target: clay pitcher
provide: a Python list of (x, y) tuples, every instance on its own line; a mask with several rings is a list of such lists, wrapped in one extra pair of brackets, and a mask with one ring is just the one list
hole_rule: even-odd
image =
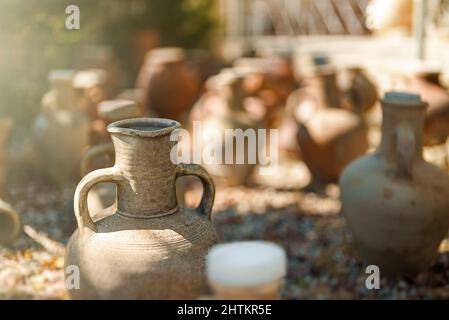
[(73, 82), (76, 72), (69, 70), (57, 70), (50, 73), (50, 81), (53, 89), (44, 97), (41, 111), (34, 123), (33, 130), (33, 135), (34, 143), (37, 153), (41, 160), (42, 166), (47, 172), (50, 177), (56, 182), (62, 182), (69, 179), (79, 177), (79, 167), (82, 155), (89, 142), (89, 118), (78, 108), (75, 90), (73, 86)]
[(364, 154), (368, 147), (367, 130), (362, 118), (350, 111), (338, 108), (338, 96), (334, 89), (328, 90), (336, 87), (335, 72), (327, 70), (321, 70), (307, 80), (308, 84), (298, 98), (299, 103), (294, 111), (299, 124), (298, 133), (298, 140), (302, 158), (312, 174), (313, 178), (313, 183), (319, 185), (336, 181), (346, 165), (356, 158)]
[(354, 244), (367, 265), (378, 265), (382, 274), (397, 274), (412, 275), (425, 270), (430, 266), (438, 252), (439, 244), (447, 234), (449, 227), (449, 177), (445, 171), (436, 166), (425, 161), (422, 156), (423, 132), (426, 109), (426, 104), (418, 95), (392, 92), (386, 94), (382, 104), (383, 111), (382, 138), (380, 145), (374, 154), (361, 157), (350, 164), (344, 171), (340, 180), (342, 207), (342, 212), (353, 237)]
[(343, 96), (343, 104), (344, 108), (352, 111), (360, 115), (372, 109), (378, 99), (377, 89), (375, 85), (367, 76), (361, 68), (357, 67), (352, 67), (344, 70), (340, 78), (342, 80), (340, 83)]
[[(98, 130), (99, 136), (103, 136), (103, 142), (92, 146), (84, 152), (81, 162), (81, 176), (85, 176), (90, 172), (96, 169), (107, 167), (113, 165), (114, 159), (114, 148), (106, 129), (106, 126), (113, 122), (128, 119), (140, 117), (140, 111), (134, 101), (117, 99), (115, 100), (108, 100), (101, 102), (98, 106), (98, 113), (100, 118), (96, 122), (96, 127)], [(93, 212), (100, 213), (104, 209), (114, 204), (115, 200), (115, 185), (111, 183), (106, 183), (95, 187), (89, 194), (88, 199), (88, 207)], [(94, 216), (94, 221), (100, 217)]]
[[(244, 75), (239, 73), (232, 69), (228, 69), (211, 79), (213, 83), (211, 86), (212, 90), (204, 95), (197, 103), (192, 110), (191, 117), (192, 121), (201, 121), (201, 151), (196, 151), (205, 154), (209, 154), (206, 149), (212, 149), (221, 150), (221, 155), (212, 161), (204, 161), (204, 166), (213, 177), (216, 182), (223, 185), (232, 186), (247, 184), (255, 167), (255, 162), (251, 162), (249, 151), (257, 155), (257, 136), (253, 139), (247, 139), (249, 143), (244, 143), (243, 163), (237, 163), (237, 151), (233, 150), (233, 158), (231, 162), (226, 160), (227, 146), (232, 145), (236, 149), (237, 139), (235, 136), (228, 136), (225, 134), (226, 130), (236, 130), (240, 129), (244, 132), (248, 129), (257, 129), (262, 126), (257, 120), (253, 119), (250, 115), (244, 108), (244, 92), (243, 85)], [(192, 135), (195, 136), (195, 130)]]
[(137, 88), (143, 89), (143, 98), (144, 114), (147, 115), (152, 112), (156, 113), (158, 117), (174, 119), (180, 121), (185, 120), (187, 113), (197, 98), (199, 93), (199, 78), (195, 70), (187, 64), (184, 50), (180, 48), (161, 48), (152, 50), (148, 53), (144, 64), (139, 73), (137, 81)]
[[(170, 153), (176, 142), (169, 141), (171, 133), (181, 125), (174, 120), (145, 118), (119, 121), (108, 126), (108, 130), (112, 137), (116, 153), (114, 167), (94, 171), (85, 176), (78, 185), (75, 193), (74, 204), (78, 227), (69, 242), (66, 257), (66, 265), (77, 265), (80, 270), (80, 289), (70, 290), (71, 297), (77, 299), (192, 299), (202, 294), (204, 286), (204, 257), (209, 247), (218, 242), (218, 237), (210, 222), (215, 190), (213, 182), (205, 170), (198, 165), (188, 164), (174, 164), (170, 158)], [(117, 187), (117, 199), (113, 214), (93, 223), (87, 208), (87, 196), (91, 188), (102, 182), (114, 182)], [(177, 203), (175, 182), (177, 178), (186, 175), (198, 176), (203, 183), (204, 191), (199, 207), (195, 209), (180, 208)]]

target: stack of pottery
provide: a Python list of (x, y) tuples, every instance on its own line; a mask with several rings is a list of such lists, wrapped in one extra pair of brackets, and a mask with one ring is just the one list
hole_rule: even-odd
[(388, 92), (382, 101), (383, 114), (382, 137), (380, 145), (374, 154), (362, 157), (356, 160), (345, 169), (340, 180), (342, 207), (342, 211), (353, 237), (354, 244), (367, 265), (377, 265), (380, 269), (381, 274), (398, 274), (413, 275), (428, 268), (437, 254), (439, 245), (447, 234), (449, 227), (449, 176), (445, 171), (425, 161), (422, 156), (423, 142), (423, 134), (426, 104), (418, 95), (405, 93)]
[(200, 88), (199, 77), (195, 70), (187, 64), (184, 50), (180, 48), (159, 48), (150, 51), (147, 56), (138, 76), (136, 87), (143, 90), (143, 100), (144, 114), (155, 113), (160, 117), (184, 121), (192, 105), (198, 96)]
[(33, 132), (34, 144), (38, 155), (41, 161), (41, 166), (47, 170), (49, 176), (56, 182), (62, 182), (75, 177), (79, 177), (79, 166), (84, 149), (89, 145), (89, 120), (85, 113), (78, 109), (76, 96), (76, 92), (73, 86), (73, 82), (76, 72), (71, 70), (57, 70), (51, 72), (49, 77), (52, 90), (44, 96), (41, 111), (34, 123)]
[[(106, 133), (106, 126), (113, 122), (128, 119), (140, 117), (140, 111), (135, 102), (128, 100), (107, 100), (102, 102), (98, 106), (99, 122), (101, 122), (101, 127)], [(107, 167), (113, 164), (114, 160), (114, 148), (108, 135), (102, 142), (87, 149), (83, 156), (81, 163), (81, 175), (83, 176), (96, 169)], [(105, 183), (96, 187), (89, 193), (88, 200), (89, 209), (93, 212), (98, 212), (114, 204), (115, 200), (115, 185)]]
[[(203, 165), (214, 178), (216, 182), (226, 185), (239, 185), (247, 183), (252, 173), (256, 163), (255, 161), (251, 162), (249, 158), (254, 155), (257, 157), (257, 137), (255, 134), (255, 139), (244, 139), (249, 141), (244, 146), (243, 162), (237, 163), (236, 147), (237, 141), (235, 135), (226, 135), (225, 131), (234, 131), (240, 129), (244, 132), (248, 129), (254, 129), (256, 130), (262, 126), (257, 120), (253, 119), (244, 107), (245, 97), (243, 83), (245, 76), (233, 69), (225, 69), (218, 75), (208, 80), (208, 85), (210, 90), (203, 95), (193, 108), (191, 114), (191, 121), (201, 121), (201, 154), (213, 154), (212, 150), (219, 150), (215, 154), (213, 159), (206, 161), (203, 156)], [(232, 161), (227, 161), (226, 153), (231, 154), (226, 148), (226, 146), (234, 146)], [(256, 153), (250, 156), (249, 152)], [(192, 152), (200, 152), (197, 149)]]
[[(83, 178), (76, 189), (74, 200), (75, 213), (79, 228), (72, 236), (68, 245), (65, 264), (79, 266), (80, 274), (80, 287), (70, 291), (71, 297), (77, 299), (192, 299), (202, 294), (205, 288), (204, 275), (204, 260), (208, 249), (218, 241), (218, 237), (210, 222), (215, 190), (212, 180), (204, 169), (199, 166), (191, 164), (174, 164), (170, 158), (172, 148), (177, 144), (169, 139), (171, 134), (180, 124), (172, 120), (143, 118), (119, 121), (107, 126), (114, 144), (116, 161), (113, 167), (93, 171)], [(117, 204), (113, 211), (103, 219), (93, 222), (87, 206), (87, 195), (97, 183), (112, 182), (117, 185)], [(199, 177), (203, 184), (203, 198), (196, 210), (180, 208), (177, 202), (175, 182), (177, 178), (186, 175), (193, 175)]]
[(11, 244), (19, 235), (21, 228), (18, 214), (14, 210), (10, 205), (3, 200), (7, 196), (5, 177), (6, 148), (5, 146), (8, 134), (12, 126), (12, 121), (7, 118), (1, 118), (0, 121), (0, 244)]
[(340, 108), (340, 102), (336, 79), (336, 73), (328, 66), (316, 67), (315, 73), (306, 79), (305, 86), (296, 92), (289, 100), (290, 107), (298, 123), (298, 140), (301, 151), (301, 156), (313, 176), (313, 184), (319, 186), (323, 184), (336, 181), (346, 165), (356, 158), (364, 154), (368, 148), (367, 129), (361, 117), (350, 111)]

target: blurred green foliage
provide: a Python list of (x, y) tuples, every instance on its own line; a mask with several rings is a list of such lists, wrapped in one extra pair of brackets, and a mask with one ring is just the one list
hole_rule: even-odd
[[(0, 0), (0, 91), (1, 95), (0, 114), (12, 115), (18, 123), (30, 124), (40, 107), (40, 98), (48, 88), (47, 75), (50, 69), (63, 68), (73, 68), (80, 46), (94, 44), (113, 46), (123, 70), (126, 86), (132, 86), (138, 67), (133, 51), (136, 41), (136, 34), (148, 32), (156, 34), (160, 45), (173, 45), (191, 48), (208, 48), (211, 43), (211, 36), (215, 27), (214, 8), (216, 1), (212, 0), (60, 0)], [(80, 8), (81, 24), (80, 30), (65, 30), (65, 8), (71, 4), (75, 4)]]

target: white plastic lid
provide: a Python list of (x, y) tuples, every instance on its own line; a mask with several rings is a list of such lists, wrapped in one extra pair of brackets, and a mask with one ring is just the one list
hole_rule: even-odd
[(384, 101), (388, 103), (403, 104), (422, 104), (422, 100), (419, 94), (404, 92), (396, 92), (390, 91), (392, 92), (386, 92), (384, 96)]
[(250, 287), (267, 284), (273, 281), (281, 279), (286, 276), (287, 264), (287, 259), (286, 254), (283, 248), (271, 242), (261, 241), (246, 241), (242, 242), (235, 242), (216, 245), (210, 249), (207, 258), (207, 275), (209, 282), (215, 283), (227, 287)]

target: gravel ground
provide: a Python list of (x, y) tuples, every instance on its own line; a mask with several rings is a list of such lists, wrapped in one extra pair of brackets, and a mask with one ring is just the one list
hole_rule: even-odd
[[(381, 280), (381, 290), (367, 290), (364, 285), (366, 276), (350, 244), (350, 236), (345, 232), (344, 223), (340, 215), (339, 191), (337, 186), (331, 185), (320, 195), (297, 190), (310, 178), (305, 174), (302, 180), (292, 173), (304, 172), (302, 163), (286, 163), (279, 173), (285, 176), (273, 180), (271, 186), (218, 188), (214, 210), (214, 223), (224, 241), (251, 239), (264, 239), (279, 243), (287, 250), (289, 259), (289, 270), (282, 296), (287, 299), (449, 299), (449, 241), (442, 242), (440, 253), (433, 267), (427, 272), (413, 279), (398, 278)], [(12, 248), (0, 247), (0, 299), (68, 299), (64, 286), (63, 261), (64, 246), (75, 227), (72, 205), (74, 186), (52, 188), (48, 185), (29, 182), (26, 187), (17, 185), (12, 188), (13, 203), (18, 212), (25, 227), (22, 235)], [(201, 191), (194, 187), (186, 196), (187, 203), (193, 207), (199, 199)], [(287, 183), (288, 189), (279, 190), (278, 181), (287, 181), (289, 177), (293, 177), (298, 181)]]

